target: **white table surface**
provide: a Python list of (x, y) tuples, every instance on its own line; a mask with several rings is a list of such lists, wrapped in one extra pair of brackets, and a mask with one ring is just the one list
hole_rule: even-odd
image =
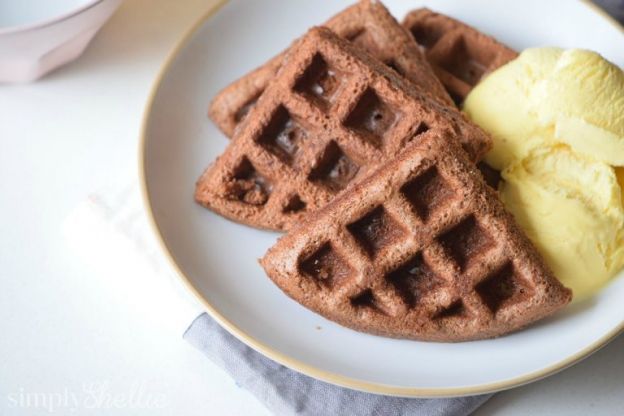
[[(139, 127), (147, 95), (160, 66), (181, 35), (211, 4), (212, 0), (128, 0), (96, 38), (85, 54), (76, 62), (31, 85), (0, 86), (0, 316), (0, 415), (46, 415), (51, 405), (55, 414), (83, 414), (85, 409), (71, 406), (73, 396), (93, 414), (164, 415), (265, 415), (269, 413), (225, 373), (183, 341), (181, 336), (197, 305), (183, 305), (179, 297), (171, 295), (170, 282), (128, 266), (124, 250), (112, 248), (93, 255), (100, 262), (85, 261), (63, 237), (63, 225), (69, 214), (95, 190), (123, 188), (136, 177)], [(507, 414), (624, 415), (624, 337), (619, 338), (589, 359), (551, 378), (497, 395), (475, 413), (479, 415)]]

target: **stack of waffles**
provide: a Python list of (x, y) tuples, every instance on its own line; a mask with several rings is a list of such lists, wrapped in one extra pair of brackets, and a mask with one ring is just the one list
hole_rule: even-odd
[(494, 337), (518, 329), (556, 311), (570, 301), (572, 295), (555, 278), (475, 167), (492, 143), (489, 137), (454, 107), (485, 74), (515, 57), (515, 51), (451, 18), (423, 9), (409, 13), (402, 27), (379, 1), (363, 0), (296, 40), (289, 49), (221, 91), (210, 105), (209, 116), (231, 140), (224, 153), (205, 171), (196, 184), (196, 201), (228, 219), (258, 228), (289, 232), (260, 260), (269, 277), (291, 298), (330, 319), (354, 329), (387, 336), (425, 340), (456, 341)]

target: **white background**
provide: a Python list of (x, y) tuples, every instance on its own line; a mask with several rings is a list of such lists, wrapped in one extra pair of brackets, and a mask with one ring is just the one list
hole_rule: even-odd
[[(152, 83), (162, 63), (179, 38), (213, 2), (209, 0), (187, 0), (181, 3), (164, 0), (128, 0), (101, 32), (82, 58), (33, 85), (0, 86), (0, 415), (50, 414), (45, 408), (20, 407), (17, 400), (30, 392), (58, 396), (75, 394), (83, 407), (90, 404), (85, 388), (119, 398), (120, 402), (106, 404), (93, 414), (206, 415), (264, 415), (268, 413), (251, 395), (236, 386), (234, 381), (180, 338), (195, 312), (193, 305), (184, 303), (172, 290), (168, 279), (155, 277), (146, 267), (132, 266), (126, 249), (95, 240), (102, 237), (86, 228), (83, 250), (68, 242), (64, 232), (68, 218), (94, 191), (122, 189), (136, 179), (139, 129), (143, 108)], [(577, 414), (624, 415), (624, 336), (620, 338), (581, 364), (541, 382), (496, 395), (476, 414)], [(54, 414), (84, 414), (84, 408), (74, 412), (67, 406), (55, 410)], [(129, 403), (133, 394), (143, 399)]]

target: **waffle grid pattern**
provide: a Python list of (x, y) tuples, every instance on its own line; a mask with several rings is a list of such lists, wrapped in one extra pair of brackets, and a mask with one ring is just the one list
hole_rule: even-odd
[[(325, 297), (346, 297), (353, 313), (378, 313), (400, 319), (416, 308), (423, 309), (422, 313), (432, 320), (469, 320), (474, 316), (489, 316), (490, 320), (500, 311), (530, 297), (534, 291), (532, 283), (516, 272), (513, 259), (509, 258), (505, 249), (506, 236), (489, 227), (495, 220), (473, 210), (475, 205), (455, 196), (460, 194), (452, 179), (444, 177), (439, 171), (449, 170), (440, 164), (426, 163), (424, 167), (388, 200), (364, 213), (337, 225), (337, 231), (330, 239), (321, 241), (319, 248), (301, 259), (298, 268), (302, 276), (313, 281)], [(397, 257), (400, 265), (396, 267)]]
[(424, 8), (412, 11), (405, 18), (403, 24), (412, 34), (417, 42), (425, 51), (428, 60), (454, 102), (459, 106), (470, 91), (480, 80), (483, 76), (518, 56), (516, 52), (494, 39), (459, 21)]
[(557, 281), (497, 198), (449, 135), (435, 130), (430, 130), (397, 157), (370, 175), (319, 211), (311, 214), (306, 222), (279, 240), (260, 261), (270, 278), (292, 298), (326, 317), (351, 328), (388, 336), (427, 340), (458, 341), (491, 337), (515, 330), (551, 313), (569, 302), (572, 294)]
[[(380, 1), (362, 0), (330, 19), (324, 24), (339, 36), (359, 46), (401, 75), (413, 82), (432, 97), (442, 103), (452, 105), (451, 100), (429, 66), (424, 56), (409, 34), (390, 14)], [(227, 136), (233, 136), (235, 128), (247, 115), (280, 67), (287, 52), (283, 52), (255, 70), (229, 85), (216, 96), (210, 106), (209, 113), (212, 119)]]
[[(475, 133), (470, 140), (482, 140), (481, 147), (487, 148), (487, 136), (466, 123), (463, 119), (423, 96), (406, 94), (398, 76), (393, 75), (381, 65), (376, 68), (347, 54), (334, 35), (325, 29), (319, 29), (299, 44), (299, 53), (291, 55), (289, 65), (281, 73), (281, 82), (273, 83), (258, 103), (256, 118), (245, 125), (223, 155), (204, 175), (197, 184), (196, 200), (233, 219), (259, 227), (278, 229), (287, 228), (289, 221), (307, 210), (322, 206), (364, 173), (396, 154), (408, 143), (431, 128), (454, 131), (463, 127)], [(218, 199), (231, 206), (220, 208), (213, 203)], [(466, 142), (468, 148), (475, 143)]]

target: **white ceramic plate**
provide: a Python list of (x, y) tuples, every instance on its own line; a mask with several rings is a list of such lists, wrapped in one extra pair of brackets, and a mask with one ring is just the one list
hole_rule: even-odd
[[(382, 338), (356, 332), (337, 325), (309, 311), (287, 297), (267, 278), (256, 261), (277, 238), (277, 234), (259, 231), (228, 221), (193, 203), (194, 183), (202, 171), (227, 146), (227, 140), (206, 117), (207, 103), (219, 89), (272, 56), (312, 25), (321, 23), (352, 1), (282, 0), (248, 1), (234, 0), (202, 19), (165, 65), (146, 112), (142, 153), (146, 202), (165, 250), (179, 270), (181, 277), (214, 317), (238, 338), (269, 357), (299, 371), (329, 382), (372, 392), (408, 396), (452, 396), (500, 390), (538, 379), (570, 365), (595, 351), (621, 331), (624, 325), (624, 275), (617, 279), (598, 296), (586, 303), (573, 305), (558, 315), (522, 331), (499, 339), (455, 344), (426, 343)], [(427, 6), (468, 22), (519, 50), (531, 46), (550, 45), (591, 48), (624, 67), (624, 31), (588, 3), (531, 1), (507, 2), (437, 0)], [(400, 19), (408, 10), (424, 5), (422, 1), (386, 0), (388, 8)]]

